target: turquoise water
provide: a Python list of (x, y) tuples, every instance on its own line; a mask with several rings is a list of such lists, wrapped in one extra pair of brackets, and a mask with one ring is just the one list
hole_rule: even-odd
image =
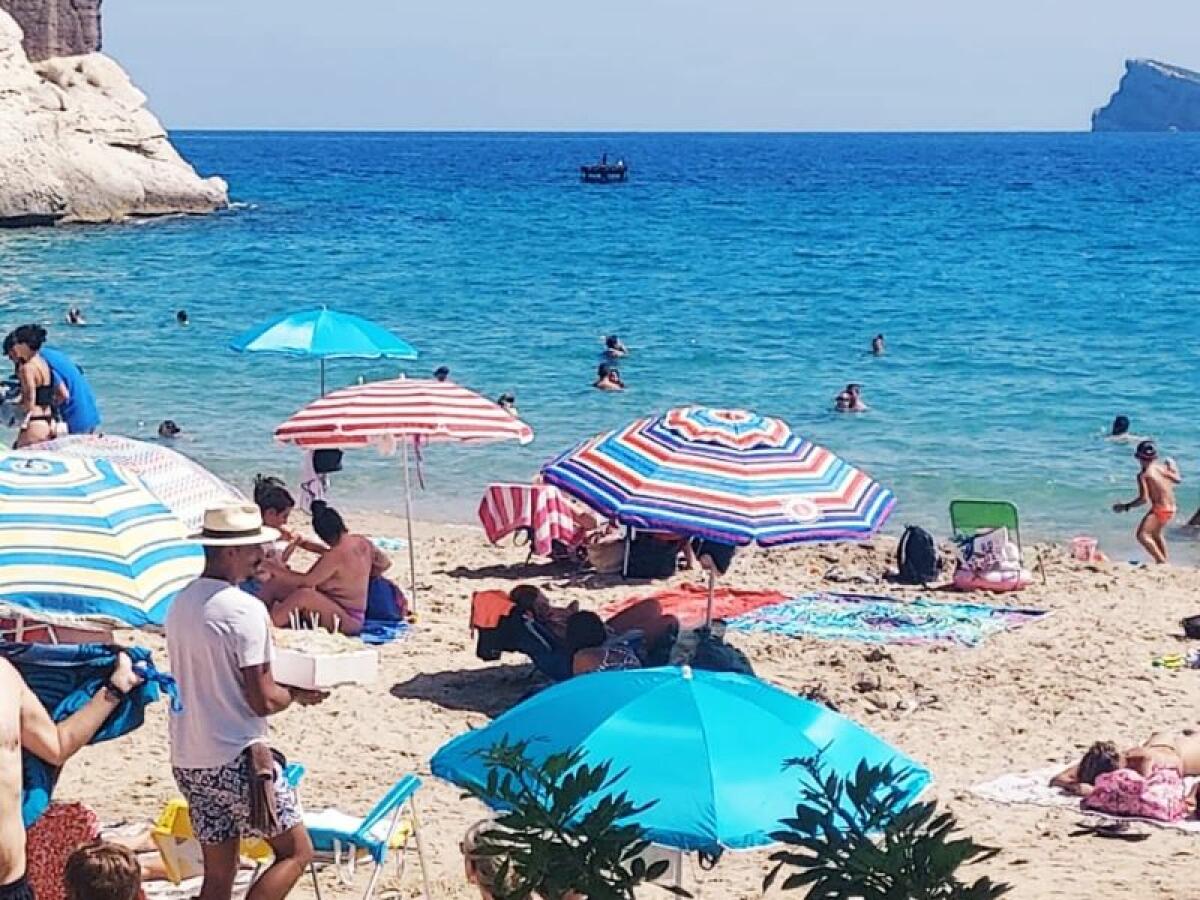
[[(423, 375), (446, 363), (456, 379), (493, 397), (510, 390), (538, 438), (532, 445), (432, 449), (419, 509), (425, 516), (469, 519), (486, 481), (528, 478), (543, 460), (582, 436), (650, 411), (685, 402), (745, 406), (780, 416), (892, 485), (901, 500), (892, 526), (911, 521), (945, 532), (947, 502), (955, 496), (1003, 496), (1019, 502), (1029, 532), (1052, 537), (1092, 532), (1119, 556), (1129, 555), (1134, 517), (1109, 513), (1112, 501), (1132, 497), (1135, 469), (1128, 446), (1112, 446), (1098, 436), (1119, 411), (1179, 460), (1186, 479), (1180, 502), (1188, 514), (1200, 501), (1200, 430), (1196, 403), (1200, 372), (1200, 138), (1181, 135), (567, 135), (186, 133), (177, 142), (202, 171), (227, 176), (239, 208), (215, 217), (0, 234), (0, 307), (5, 322), (60, 321), (68, 304), (81, 304), (93, 324), (84, 329), (53, 328), (52, 337), (82, 362), (100, 393), (109, 429), (144, 436), (168, 416), (185, 427), (187, 449), (237, 481), (267, 469), (295, 477), (297, 454), (271, 444), (271, 428), (317, 392), (316, 364), (225, 351), (234, 333), (281, 310), (325, 304), (380, 320), (423, 352), (407, 372)], [(355, 503), (396, 509), (401, 489), (394, 462), (360, 452), (334, 489)], [(603, 333), (617, 331), (634, 353), (621, 367), (630, 391), (610, 396), (590, 389)], [(625, 185), (581, 185), (574, 167), (605, 152), (631, 160), (633, 179)], [(333, 384), (396, 374), (397, 364), (346, 362), (330, 366)], [(829, 401), (847, 381), (862, 382), (870, 414), (838, 417)], [(877, 330), (886, 334), (890, 353), (876, 360), (865, 351)], [(177, 307), (190, 311), (190, 328), (173, 324)]]

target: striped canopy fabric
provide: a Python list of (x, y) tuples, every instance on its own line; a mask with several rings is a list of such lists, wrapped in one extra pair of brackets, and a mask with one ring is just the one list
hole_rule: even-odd
[(889, 516), (895, 503), (893, 492), (828, 450), (793, 432), (785, 422), (746, 411), (686, 407), (638, 420), (622, 428), (588, 439), (543, 467), (543, 477), (606, 516), (633, 527), (701, 537), (736, 546), (757, 543), (767, 546), (820, 541), (864, 540), (874, 535)]
[(62, 456), (86, 459), (106, 459), (117, 464), (126, 472), (137, 476), (158, 500), (180, 519), (188, 533), (199, 531), (205, 510), (213, 507), (246, 503), (244, 494), (188, 457), (164, 446), (113, 435), (72, 435), (38, 445), (38, 450), (46, 450)]
[(9, 453), (0, 458), (0, 610), (60, 625), (100, 624), (137, 627), (163, 624), (170, 601), (182, 587), (202, 572), (204, 554), (198, 545), (187, 541), (184, 526), (137, 478), (106, 459), (90, 460), (29, 451)]
[(278, 427), (274, 433), (277, 440), (309, 448), (351, 448), (375, 444), (383, 446), (398, 438), (414, 437), (426, 441), (486, 442), (516, 440), (523, 444), (532, 441), (533, 433), (529, 426), (491, 401), (468, 389), (448, 381), (403, 378), (353, 386), (333, 392), (311, 403)]

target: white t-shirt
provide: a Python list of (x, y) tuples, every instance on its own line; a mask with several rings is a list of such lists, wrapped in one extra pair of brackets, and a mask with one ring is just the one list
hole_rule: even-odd
[(269, 723), (253, 711), (244, 696), (241, 669), (274, 661), (270, 616), (262, 602), (239, 588), (219, 580), (201, 577), (182, 590), (172, 602), (166, 621), (168, 651), (172, 672), (178, 683), (183, 710), (169, 716), (172, 766), (183, 768), (216, 768), (233, 762), (248, 745), (266, 740)]

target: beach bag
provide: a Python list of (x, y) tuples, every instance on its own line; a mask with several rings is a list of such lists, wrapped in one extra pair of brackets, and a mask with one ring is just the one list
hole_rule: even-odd
[(924, 585), (936, 580), (941, 568), (941, 563), (933, 537), (929, 532), (918, 526), (909, 525), (904, 530), (897, 549), (898, 582), (903, 584)]
[(638, 534), (631, 543), (625, 574), (627, 578), (644, 579), (665, 578), (675, 574), (678, 566), (679, 544), (678, 540), (662, 540), (650, 534)]
[(1182, 777), (1175, 769), (1159, 769), (1146, 778), (1131, 769), (1117, 769), (1100, 775), (1095, 779), (1093, 792), (1082, 800), (1082, 808), (1113, 815), (1135, 817), (1167, 822), (1179, 821), (1187, 817), (1186, 790)]
[(380, 576), (372, 576), (369, 580), (365, 619), (374, 621), (391, 622), (401, 622), (407, 619), (407, 601), (400, 588), (387, 578)]

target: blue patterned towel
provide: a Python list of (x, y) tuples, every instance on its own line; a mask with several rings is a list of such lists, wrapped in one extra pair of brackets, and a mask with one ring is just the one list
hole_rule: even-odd
[(729, 620), (728, 627), (737, 631), (779, 634), (791, 637), (809, 636), (827, 640), (843, 640), (885, 644), (935, 644), (944, 643), (975, 646), (994, 633), (1017, 627), (1048, 615), (1046, 611), (976, 604), (931, 601), (922, 599), (906, 600), (888, 597), (852, 594), (814, 593), (750, 611)]

